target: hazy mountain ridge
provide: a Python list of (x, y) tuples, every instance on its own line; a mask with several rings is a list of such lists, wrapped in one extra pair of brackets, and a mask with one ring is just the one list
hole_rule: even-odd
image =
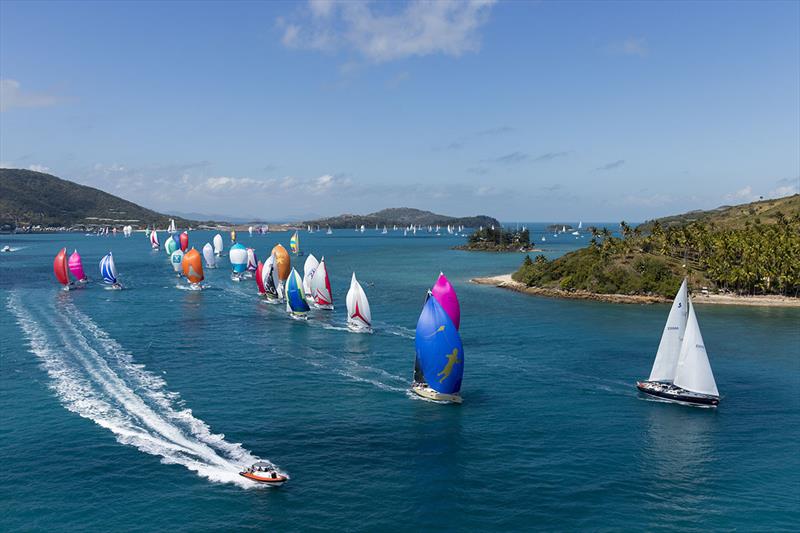
[(499, 221), (492, 217), (481, 215), (466, 217), (454, 217), (417, 209), (404, 207), (402, 208), (389, 208), (365, 215), (348, 214), (306, 221), (302, 224), (322, 227), (343, 228), (352, 228), (363, 225), (367, 227), (385, 225), (390, 227), (395, 225), (403, 227), (413, 224), (419, 226), (438, 225), (442, 226), (451, 225), (462, 225), (466, 227), (475, 228), (481, 226), (500, 226)]

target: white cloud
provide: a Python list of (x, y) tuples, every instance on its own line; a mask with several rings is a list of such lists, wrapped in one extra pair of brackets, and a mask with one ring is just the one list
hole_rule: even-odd
[(649, 51), (646, 40), (643, 38), (637, 38), (631, 37), (619, 42), (610, 44), (607, 48), (611, 53), (624, 55), (644, 57), (648, 55)]
[(28, 167), (29, 170), (44, 173), (50, 172), (50, 168), (46, 166), (38, 164), (33, 164)]
[(9, 79), (2, 79), (0, 82), (0, 113), (15, 108), (34, 108), (51, 106), (56, 104), (59, 100), (56, 96), (44, 93), (27, 92), (22, 89), (20, 84), (17, 80)]
[(421, 0), (413, 0), (398, 10), (393, 4), (364, 1), (311, 0), (298, 21), (287, 22), (283, 17), (277, 19), (278, 26), (283, 29), (282, 42), (286, 47), (328, 51), (353, 50), (370, 61), (380, 63), (408, 57), (436, 54), (459, 56), (464, 53), (477, 51), (480, 47), (480, 39), (477, 30), (487, 21), (491, 8), (496, 0), (459, 0), (428, 2)]
[(727, 202), (736, 202), (740, 203), (753, 201), (758, 200), (758, 195), (755, 195), (753, 192), (752, 186), (748, 185), (734, 192), (726, 194), (723, 199)]

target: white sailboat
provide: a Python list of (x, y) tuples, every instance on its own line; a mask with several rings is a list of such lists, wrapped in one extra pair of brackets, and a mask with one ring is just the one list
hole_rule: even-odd
[(332, 230), (330, 226), (329, 225), (326, 233), (328, 235), (329, 235), (333, 234)]
[(202, 254), (205, 260), (206, 264), (208, 268), (216, 268), (216, 258), (213, 247), (210, 243), (206, 243), (202, 250)]
[(304, 270), (302, 285), (307, 299), (310, 300), (313, 298), (313, 293), (311, 287), (311, 281), (319, 265), (319, 262), (313, 254), (309, 254), (304, 264), (303, 272)]
[(692, 302), (688, 295), (687, 284), (685, 278), (674, 300), (664, 329), (653, 366), (648, 380), (637, 382), (637, 389), (649, 395), (676, 402), (707, 406), (717, 406), (719, 402), (719, 394), (704, 344)]
[(149, 237), (152, 249), (157, 250), (158, 250), (160, 246), (156, 229), (154, 228), (150, 233)]
[(327, 310), (333, 310), (334, 306), (332, 300), (332, 292), (329, 278), (323, 257), (315, 271), (310, 281), (310, 288), (312, 292), (312, 301), (315, 308)]
[(356, 277), (355, 273), (352, 273), (351, 284), (346, 297), (346, 302), (348, 321), (347, 319), (348, 328), (355, 332), (372, 333), (370, 306), (366, 295)]
[(214, 252), (216, 256), (221, 256), (223, 252), (224, 247), (223, 243), (223, 239), (219, 233), (214, 236), (213, 241)]
[(177, 232), (176, 225), (174, 219), (170, 219), (170, 223), (168, 231), (171, 234), (173, 234)]

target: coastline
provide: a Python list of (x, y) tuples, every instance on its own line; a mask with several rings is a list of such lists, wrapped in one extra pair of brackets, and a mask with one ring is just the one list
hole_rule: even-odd
[[(592, 293), (587, 291), (568, 291), (552, 288), (529, 287), (512, 279), (511, 274), (505, 274), (496, 276), (472, 278), (469, 282), (482, 285), (488, 285), (530, 295), (558, 298), (589, 300), (613, 303), (640, 304), (671, 303), (671, 299), (655, 296)], [(800, 307), (800, 298), (793, 298), (774, 295), (741, 296), (735, 295), (720, 295), (712, 294), (707, 296), (701, 295), (693, 295), (692, 303), (699, 304), (728, 305), (774, 307)]]

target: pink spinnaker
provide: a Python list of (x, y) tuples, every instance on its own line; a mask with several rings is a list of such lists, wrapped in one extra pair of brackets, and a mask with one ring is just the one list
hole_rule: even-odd
[(75, 278), (80, 281), (80, 280), (87, 279), (83, 269), (81, 257), (76, 249), (70, 256), (68, 262), (68, 266), (70, 271)]
[(448, 315), (458, 330), (460, 326), (460, 307), (456, 292), (444, 274), (440, 272), (440, 275), (432, 289), (432, 294)]

